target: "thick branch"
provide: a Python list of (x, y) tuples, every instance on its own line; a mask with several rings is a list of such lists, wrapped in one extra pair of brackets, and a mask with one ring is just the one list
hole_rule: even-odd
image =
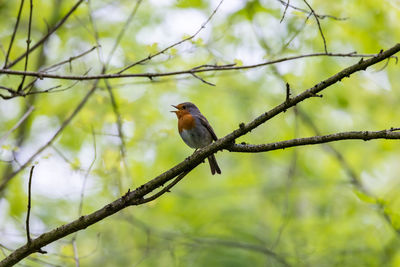
[(210, 155), (228, 147), (239, 137), (244, 135), (270, 119), (308, 98), (314, 97), (316, 94), (346, 77), (358, 71), (363, 70), (397, 53), (400, 49), (400, 43), (385, 51), (383, 51), (375, 57), (364, 61), (363, 60), (345, 69), (296, 96), (286, 101), (269, 111), (264, 113), (247, 124), (241, 123), (239, 128), (222, 138), (204, 148), (199, 150), (187, 159), (134, 190), (130, 191), (120, 198), (98, 210), (88, 215), (81, 217), (70, 223), (61, 226), (43, 234), (35, 239), (16, 250), (0, 262), (0, 267), (11, 266), (38, 250), (44, 246), (64, 237), (70, 234), (86, 228), (91, 225), (131, 205), (139, 205), (145, 196), (167, 182), (173, 179), (180, 174), (193, 168), (200, 164)]
[(394, 130), (390, 129), (389, 130), (375, 131), (358, 131), (344, 132), (327, 135), (293, 139), (291, 140), (277, 142), (273, 143), (256, 145), (246, 144), (234, 144), (227, 149), (232, 152), (243, 152), (252, 153), (265, 152), (273, 150), (283, 149), (291, 147), (308, 145), (319, 144), (343, 140), (357, 139), (366, 141), (374, 139), (400, 139), (400, 132), (394, 132)]

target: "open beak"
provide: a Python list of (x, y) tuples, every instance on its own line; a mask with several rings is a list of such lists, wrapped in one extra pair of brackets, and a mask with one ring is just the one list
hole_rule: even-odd
[[(173, 107), (177, 109), (178, 109), (178, 107), (174, 105), (170, 105)], [(174, 111), (169, 111), (175, 113), (176, 113), (180, 110), (176, 110)]]

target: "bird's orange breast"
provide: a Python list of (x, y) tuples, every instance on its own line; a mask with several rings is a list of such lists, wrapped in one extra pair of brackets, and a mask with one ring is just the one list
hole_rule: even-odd
[(195, 120), (191, 114), (189, 113), (184, 113), (186, 114), (182, 114), (178, 119), (178, 128), (179, 132), (182, 132), (183, 129), (188, 130), (192, 129), (195, 125)]

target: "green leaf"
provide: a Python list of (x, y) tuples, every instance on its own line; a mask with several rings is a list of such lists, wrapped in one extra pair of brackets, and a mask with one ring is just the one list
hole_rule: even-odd
[(360, 200), (366, 203), (377, 204), (377, 200), (375, 198), (368, 195), (358, 190), (354, 189), (353, 191)]
[(159, 52), (158, 45), (158, 43), (156, 42), (151, 45), (147, 45), (146, 47), (147, 51), (151, 54), (155, 54)]
[(243, 61), (239, 59), (234, 59), (235, 66), (243, 66)]

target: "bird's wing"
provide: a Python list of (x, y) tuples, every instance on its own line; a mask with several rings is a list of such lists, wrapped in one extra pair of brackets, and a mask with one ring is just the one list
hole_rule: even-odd
[(213, 139), (214, 140), (216, 141), (218, 139), (213, 129), (207, 120), (203, 115), (199, 115), (198, 117), (202, 125), (206, 127), (210, 133)]

